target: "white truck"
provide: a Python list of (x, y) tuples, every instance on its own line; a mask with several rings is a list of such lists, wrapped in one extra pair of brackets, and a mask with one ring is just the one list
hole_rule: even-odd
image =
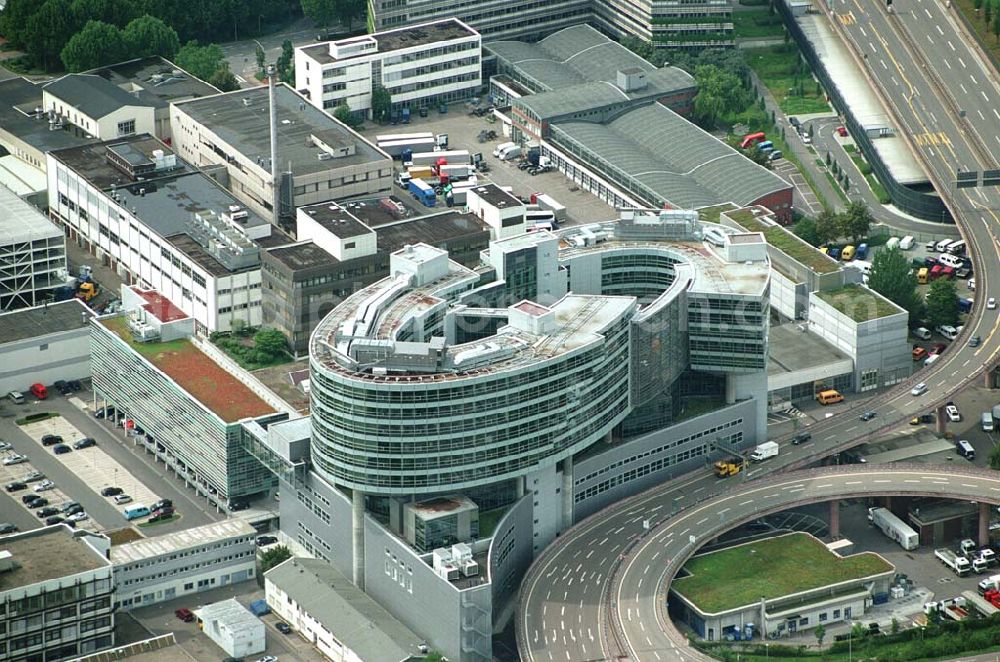
[(899, 243), (899, 248), (902, 250), (909, 250), (913, 247), (914, 241), (914, 236), (904, 236)]
[(878, 507), (869, 508), (869, 521), (883, 532), (887, 537), (896, 542), (905, 550), (913, 550), (919, 546), (919, 535), (906, 523), (886, 508)]
[(964, 556), (960, 556), (950, 549), (937, 549), (934, 553), (939, 560), (954, 571), (957, 576), (966, 576), (970, 571), (971, 565), (968, 559)]
[(770, 441), (757, 445), (748, 458), (755, 462), (760, 462), (775, 456), (779, 455), (779, 447), (777, 442)]
[(971, 562), (973, 571), (977, 574), (982, 574), (988, 571), (989, 567), (989, 563), (984, 559), (978, 555), (971, 558)]
[(981, 580), (978, 584), (978, 590), (980, 595), (984, 595), (988, 591), (1000, 589), (1000, 574), (996, 574)]
[(536, 204), (543, 209), (551, 210), (558, 222), (564, 221), (566, 217), (566, 207), (564, 206), (548, 195), (539, 193), (534, 196)]

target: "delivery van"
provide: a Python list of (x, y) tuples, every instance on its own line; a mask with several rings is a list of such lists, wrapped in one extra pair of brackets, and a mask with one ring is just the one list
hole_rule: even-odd
[(836, 390), (831, 389), (819, 392), (816, 396), (816, 400), (822, 405), (826, 405), (838, 403), (844, 400), (843, 396)]

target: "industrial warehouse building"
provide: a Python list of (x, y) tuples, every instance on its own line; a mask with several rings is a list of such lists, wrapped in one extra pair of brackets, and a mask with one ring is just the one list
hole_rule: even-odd
[(67, 284), (68, 279), (65, 238), (61, 230), (36, 208), (16, 195), (8, 188), (0, 183), (0, 312), (35, 306), (53, 299), (55, 289)]
[(26, 392), (33, 383), (51, 384), (58, 380), (83, 380), (91, 377), (91, 362), (89, 340), (89, 321), (94, 312), (80, 300), (73, 299), (0, 314), (0, 393), (6, 394), (13, 390)]
[(701, 554), (688, 561), (679, 577), (671, 583), (668, 609), (673, 617), (685, 621), (702, 639), (723, 640), (738, 633), (746, 634), (747, 624), (752, 624), (754, 638), (760, 637), (762, 628), (770, 640), (817, 627), (860, 619), (876, 599), (888, 598), (890, 584), (895, 573), (894, 566), (878, 554), (869, 551), (841, 558), (819, 540), (806, 533), (792, 533)]
[(296, 48), (295, 53), (296, 89), (303, 93), (315, 107), (332, 112), (335, 107), (344, 102), (352, 112), (371, 118), (373, 90), (380, 87), (389, 93), (393, 110), (427, 108), (477, 95), (482, 85), (481, 42), (479, 34), (457, 19), (451, 18), (446, 20)]
[(685, 119), (698, 89), (691, 75), (674, 67), (657, 68), (585, 24), (564, 29), (535, 44), (519, 42), (492, 42), (485, 47), (496, 57), (500, 74), (491, 79), (491, 95), (506, 107), (504, 121), (510, 125), (512, 140), (536, 146), (572, 181), (615, 208), (632, 207), (690, 209), (732, 202), (739, 206), (761, 205), (771, 210), (782, 224), (792, 221), (792, 185)]

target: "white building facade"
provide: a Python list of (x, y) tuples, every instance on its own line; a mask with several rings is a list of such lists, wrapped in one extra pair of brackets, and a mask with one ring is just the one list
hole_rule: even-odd
[(479, 33), (455, 18), (315, 45), (295, 48), (296, 89), (305, 93), (315, 107), (330, 111), (342, 102), (346, 102), (351, 111), (371, 116), (373, 88), (382, 87), (389, 92), (393, 108), (431, 106), (474, 96), (481, 86), (481, 39)]
[(256, 551), (255, 543), (256, 531), (246, 520), (230, 519), (223, 521), (113, 547), (111, 557), (113, 563), (116, 588), (116, 606), (126, 610), (171, 600), (178, 597), (251, 580), (255, 577)]
[(58, 117), (59, 121), (71, 123), (95, 138), (106, 140), (144, 133), (154, 134), (155, 128), (155, 110), (152, 104), (141, 102), (134, 96), (97, 75), (89, 74), (69, 74), (43, 87), (43, 106), (46, 111)]
[[(127, 283), (158, 291), (195, 320), (201, 331), (230, 331), (235, 320), (253, 328), (262, 324), (260, 260), (254, 240), (270, 235), (270, 225), (255, 215), (242, 211), (238, 201), (204, 174), (188, 170), (169, 181), (163, 179), (156, 185), (115, 188), (78, 171), (75, 162), (64, 153), (77, 149), (47, 153), (47, 171), (51, 218), (67, 228), (69, 237), (112, 266)], [(220, 247), (215, 257), (188, 234), (192, 232), (229, 238), (211, 245)], [(194, 213), (169, 202), (181, 198), (204, 209)], [(231, 268), (219, 260), (233, 258)]]
[(204, 606), (194, 612), (202, 622), (202, 631), (230, 656), (241, 658), (263, 652), (265, 648), (265, 626), (262, 620), (250, 612), (233, 598)]

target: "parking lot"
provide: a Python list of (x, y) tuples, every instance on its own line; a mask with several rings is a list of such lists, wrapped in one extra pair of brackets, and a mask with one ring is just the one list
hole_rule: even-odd
[[(183, 480), (169, 473), (142, 446), (126, 436), (125, 431), (93, 417), (85, 408), (91, 395), (88, 391), (67, 398), (50, 391), (49, 399), (39, 402), (30, 397), (25, 405), (17, 406), (7, 402), (0, 406), (0, 439), (11, 443), (15, 452), (27, 455), (30, 465), (55, 482), (58, 493), (81, 504), (90, 517), (88, 528), (115, 529), (128, 525), (122, 514), (122, 507), (98, 493), (105, 486), (119, 486), (136, 502), (150, 504), (158, 498), (168, 498), (174, 502), (179, 518), (141, 529), (144, 535), (159, 535), (224, 519), (225, 515), (184, 487)], [(0, 520), (13, 523), (23, 530), (39, 526), (38, 520), (21, 505), (18, 492), (0, 496)], [(57, 456), (38, 442), (47, 429), (55, 430), (67, 443), (84, 436), (96, 439), (98, 446)], [(20, 427), (15, 424), (16, 419), (35, 412), (53, 412), (62, 417)], [(27, 472), (26, 465), (12, 466), (14, 478), (19, 478)]]
[[(448, 134), (448, 149), (466, 149), (472, 154), (480, 153), (491, 168), (489, 172), (479, 175), (480, 181), (489, 180), (499, 185), (513, 187), (514, 195), (525, 198), (536, 192), (546, 193), (567, 208), (567, 220), (560, 225), (577, 225), (609, 220), (618, 216), (615, 210), (592, 194), (581, 189), (559, 172), (554, 171), (531, 176), (527, 172), (518, 169), (513, 161), (502, 161), (491, 154), (497, 144), (510, 140), (504, 134), (501, 122), (488, 123), (485, 119), (468, 115), (468, 108), (461, 104), (452, 104), (447, 114), (432, 112), (424, 119), (415, 114), (409, 125), (381, 126), (366, 121), (364, 135), (373, 142), (376, 135), (412, 133), (426, 131), (438, 134)], [(497, 134), (496, 140), (480, 143), (476, 137), (482, 130), (494, 130)], [(410, 200), (410, 195), (396, 186), (395, 195)]]

